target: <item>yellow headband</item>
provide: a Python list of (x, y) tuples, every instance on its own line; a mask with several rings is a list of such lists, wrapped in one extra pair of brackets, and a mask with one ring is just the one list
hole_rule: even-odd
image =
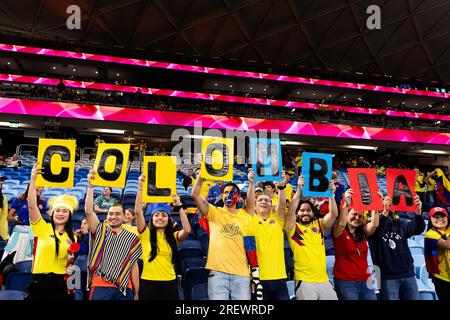
[(71, 195), (67, 195), (66, 194), (52, 197), (48, 200), (48, 204), (52, 211), (53, 211), (54, 208), (59, 207), (63, 207), (68, 209), (71, 213), (72, 214), (77, 210), (78, 206), (78, 202), (77, 198)]

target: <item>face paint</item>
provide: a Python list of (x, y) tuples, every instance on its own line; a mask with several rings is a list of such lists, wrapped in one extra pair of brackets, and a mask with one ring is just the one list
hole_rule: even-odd
[(224, 200), (224, 204), (228, 207), (230, 207), (236, 204), (238, 199), (238, 193), (236, 188), (232, 188), (227, 196), (226, 196)]

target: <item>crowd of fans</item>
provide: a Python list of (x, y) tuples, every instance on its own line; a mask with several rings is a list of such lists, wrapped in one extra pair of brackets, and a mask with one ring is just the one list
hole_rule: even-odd
[[(380, 193), (384, 207), (382, 211), (359, 212), (352, 208), (353, 189), (346, 189), (338, 179), (338, 171), (333, 172), (329, 187), (332, 196), (328, 198), (305, 197), (302, 193), (304, 178), (300, 176), (302, 161), (300, 152), (294, 157), (284, 154), (285, 166), (281, 181), (254, 182), (255, 174), (250, 169), (247, 177), (248, 188), (244, 194), (237, 184), (202, 179), (199, 167), (191, 167), (183, 171), (180, 166), (177, 172), (185, 189), (190, 189), (197, 210), (188, 210), (180, 196), (174, 196), (172, 204), (146, 204), (141, 200), (145, 175), (139, 177), (134, 208), (126, 210), (111, 194), (112, 188), (104, 187), (102, 193), (94, 199), (92, 181), (95, 177), (93, 170), (89, 174), (84, 209), (85, 218), (77, 231), (72, 228), (71, 217), (77, 210), (79, 199), (67, 193), (47, 199), (41, 197), (43, 188), (36, 187), (35, 180), (43, 172), (38, 164), (33, 167), (28, 188), (25, 193), (14, 199), (8, 211), (8, 200), (1, 192), (4, 177), (0, 179), (0, 192), (3, 215), (15, 224), (12, 234), (8, 233), (6, 221), (1, 219), (0, 236), (8, 242), (0, 266), (0, 273), (6, 274), (6, 265), (28, 260), (33, 260), (32, 278), (28, 288), (27, 300), (50, 299), (136, 300), (179, 299), (176, 264), (177, 246), (187, 239), (192, 231), (192, 215), (196, 217), (209, 239), (205, 268), (209, 270), (208, 285), (208, 299), (250, 299), (289, 300), (286, 278), (285, 237), (293, 253), (293, 278), (295, 282), (295, 295), (298, 300), (377, 300), (368, 271), (368, 255), (380, 270), (380, 298), (386, 300), (418, 300), (419, 294), (408, 239), (425, 232), (424, 201), (428, 202), (428, 230), (425, 234), (426, 257), (432, 251), (435, 255), (426, 258), (427, 267), (440, 300), (449, 300), (450, 287), (448, 205), (440, 202), (436, 195), (436, 169), (425, 174), (417, 170), (414, 202), (416, 210), (399, 218), (398, 213), (391, 210), (392, 198)], [(77, 288), (73, 295), (66, 285), (66, 278), (74, 273), (74, 264), (86, 271), (88, 288)], [(325, 236), (331, 234), (335, 256), (333, 286), (327, 274)], [(338, 160), (349, 167), (370, 167), (375, 165), (363, 157)], [(174, 215), (181, 218), (178, 226), (173, 219)], [(42, 218), (47, 215), (51, 217), (49, 224)], [(448, 180), (450, 174), (445, 170)]]

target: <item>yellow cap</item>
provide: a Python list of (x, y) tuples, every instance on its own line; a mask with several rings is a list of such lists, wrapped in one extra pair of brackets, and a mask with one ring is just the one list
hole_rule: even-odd
[(63, 207), (68, 209), (72, 214), (77, 210), (78, 206), (78, 202), (77, 198), (71, 195), (67, 195), (66, 194), (52, 197), (48, 200), (48, 204), (52, 211), (53, 211), (54, 208), (59, 207)]

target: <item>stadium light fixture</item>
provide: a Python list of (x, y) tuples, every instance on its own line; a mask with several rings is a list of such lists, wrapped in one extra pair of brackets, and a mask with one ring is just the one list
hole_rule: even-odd
[(101, 133), (114, 134), (119, 134), (123, 135), (125, 132), (125, 130), (109, 129), (98, 129), (94, 131)]
[(420, 150), (417, 150), (417, 152), (426, 154), (441, 155), (445, 155), (449, 154), (449, 152), (440, 150), (435, 150), (424, 149)]
[(342, 147), (351, 149), (364, 150), (370, 150), (375, 151), (379, 148), (377, 147), (371, 146), (355, 145), (343, 145)]
[(0, 122), (0, 126), (14, 128), (19, 128), (20, 124), (17, 122)]
[(281, 145), (304, 145), (304, 143), (296, 141), (281, 141)]

